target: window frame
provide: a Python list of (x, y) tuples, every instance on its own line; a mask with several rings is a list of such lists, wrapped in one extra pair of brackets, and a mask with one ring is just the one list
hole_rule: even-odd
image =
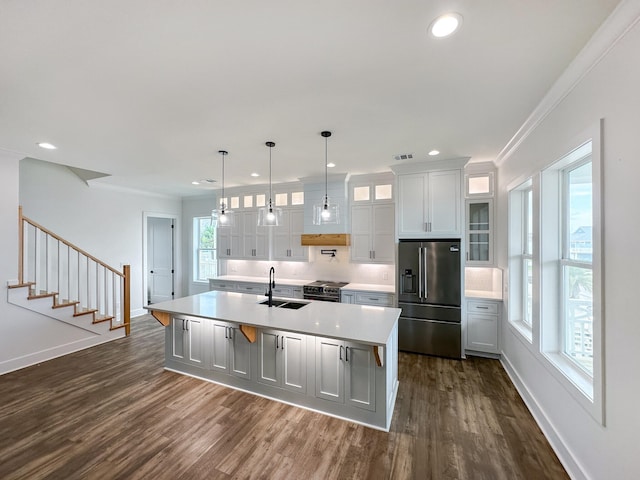
[[(215, 277), (218, 271), (217, 240), (217, 233), (216, 228), (210, 216), (194, 216), (192, 224), (193, 246), (192, 252), (193, 256), (192, 279), (190, 280), (194, 283), (201, 284), (208, 283), (209, 277), (205, 279), (200, 279), (200, 253), (204, 251), (210, 251), (212, 256), (215, 270), (212, 276)], [(213, 230), (213, 248), (201, 248), (200, 239), (202, 234), (201, 225), (201, 220), (209, 218), (209, 225)]]

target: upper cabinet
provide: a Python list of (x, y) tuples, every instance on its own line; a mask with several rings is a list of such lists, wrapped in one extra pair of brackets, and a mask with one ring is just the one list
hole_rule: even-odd
[(431, 237), (435, 238), (456, 237), (461, 236), (461, 169), (444, 170), (398, 175), (398, 193), (397, 214), (398, 238), (422, 238)]
[(232, 208), (234, 220), (232, 225), (217, 228), (218, 248), (218, 258), (223, 259), (278, 260), (289, 261), (307, 261), (309, 248), (301, 245), (301, 237), (304, 227), (304, 195), (301, 184), (285, 184), (273, 189), (273, 201), (277, 208), (282, 208), (283, 213), (280, 226), (274, 227), (262, 227), (257, 225), (259, 208), (264, 207), (268, 201), (268, 194), (242, 190), (236, 195), (228, 197), (225, 201)]
[(475, 163), (468, 165), (465, 169), (466, 223), (466, 239), (467, 245), (466, 264), (470, 266), (493, 266), (493, 239), (495, 230), (494, 211), (494, 196), (495, 168), (492, 163)]
[(394, 177), (390, 174), (381, 174), (379, 175), (363, 175), (355, 177), (349, 182), (351, 210), (351, 261), (363, 263), (393, 263), (395, 259), (394, 213), (395, 209), (393, 191), (394, 193)]

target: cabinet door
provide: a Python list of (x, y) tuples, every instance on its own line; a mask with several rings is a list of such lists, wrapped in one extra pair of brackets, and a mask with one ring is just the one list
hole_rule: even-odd
[(451, 171), (438, 171), (429, 173), (428, 188), (429, 220), (429, 235), (437, 236), (460, 235), (461, 230), (460, 219), (460, 210), (461, 198), (460, 181), (460, 170), (453, 170)]
[(381, 204), (377, 205), (373, 205), (372, 215), (373, 219), (372, 240), (372, 250), (373, 262), (380, 263), (386, 262), (391, 263), (395, 261), (394, 206), (394, 204)]
[(186, 350), (186, 340), (185, 342), (186, 335), (185, 324), (185, 320), (180, 318), (173, 318), (171, 325), (172, 331), (172, 345), (171, 354), (173, 358), (178, 360), (185, 361), (187, 353)]
[(355, 292), (347, 291), (341, 291), (340, 299), (342, 304), (343, 303), (354, 304), (355, 302)]
[(277, 372), (277, 360), (279, 348), (280, 336), (278, 332), (269, 330), (259, 330), (258, 343), (258, 349), (259, 353), (258, 362), (258, 381), (262, 383), (278, 386), (279, 382)]
[[(351, 210), (351, 260), (359, 262), (369, 262), (373, 260), (372, 251), (372, 240), (371, 242), (373, 228), (372, 219), (372, 209), (371, 205), (354, 205)], [(391, 231), (393, 231), (393, 224), (391, 224)]]
[(356, 407), (374, 411), (375, 409), (375, 370), (376, 366), (371, 346), (363, 345), (349, 342), (345, 342), (345, 403)]
[(230, 372), (234, 375), (243, 378), (251, 378), (251, 344), (242, 333), (238, 327), (229, 327), (230, 336), (229, 341), (231, 345), (229, 363), (230, 361)]
[(498, 353), (498, 315), (492, 315), (480, 314), (472, 313), (467, 313), (467, 349), (491, 353)]
[(204, 365), (204, 324), (202, 320), (194, 319), (185, 320), (186, 338), (187, 343), (186, 350), (188, 353), (188, 362), (195, 365)]
[(229, 372), (229, 328), (227, 324), (214, 322), (213, 327), (213, 333), (212, 338), (213, 342), (212, 347), (212, 364), (211, 362), (212, 369), (227, 372)]
[(468, 245), (467, 260), (468, 264), (482, 264), (486, 265), (491, 264), (493, 260), (492, 235), (492, 222), (493, 220), (492, 199), (487, 199), (483, 200), (467, 201), (467, 241)]
[(280, 362), (281, 382), (282, 387), (288, 390), (302, 393), (306, 393), (306, 379), (307, 375), (306, 366), (306, 343), (307, 339), (305, 335), (301, 335), (288, 332), (281, 334), (281, 345), (280, 356), (282, 361)]
[(274, 229), (272, 240), (273, 240), (272, 248), (273, 260), (282, 260), (286, 261), (289, 260), (291, 237), (290, 231), (291, 217), (291, 212), (287, 209), (283, 209), (281, 220), (282, 221), (281, 225)]
[(340, 403), (344, 403), (344, 367), (343, 362), (344, 350), (344, 346), (343, 342), (331, 339), (316, 337), (316, 397)]
[(308, 261), (308, 255), (309, 247), (301, 245), (301, 236), (304, 232), (304, 208), (292, 208), (289, 213), (290, 215), (290, 233), (289, 260)]
[(398, 236), (401, 238), (412, 238), (424, 236), (426, 229), (427, 215), (425, 194), (427, 187), (426, 183), (427, 179), (427, 174), (411, 174), (407, 175), (398, 175)]

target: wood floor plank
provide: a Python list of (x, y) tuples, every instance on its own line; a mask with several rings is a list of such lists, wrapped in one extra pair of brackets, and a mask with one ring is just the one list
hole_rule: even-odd
[(203, 478), (330, 479), (567, 479), (568, 477), (498, 361), (478, 358), (462, 361), (399, 353), (400, 388), (389, 434), (164, 370), (164, 329), (151, 316), (133, 319), (131, 336), (5, 375), (0, 376), (0, 479), (198, 479)]

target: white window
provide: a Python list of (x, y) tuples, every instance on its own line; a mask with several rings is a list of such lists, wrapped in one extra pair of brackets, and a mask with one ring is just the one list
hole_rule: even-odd
[(210, 216), (205, 217), (195, 217), (193, 220), (194, 258), (193, 267), (193, 280), (197, 282), (206, 282), (209, 278), (217, 276), (216, 232), (215, 228), (212, 224), (212, 220)]
[(375, 185), (375, 200), (388, 200), (392, 199), (392, 184), (382, 184), (380, 185)]
[(533, 196), (532, 180), (530, 179), (509, 191), (509, 319), (528, 340), (532, 342), (534, 279), (533, 247), (534, 243)]
[(541, 333), (540, 344), (542, 353), (552, 366), (558, 377), (595, 418), (602, 421), (602, 384), (601, 379), (602, 365), (601, 346), (602, 342), (601, 253), (600, 201), (601, 183), (599, 157), (589, 141), (569, 153), (543, 171), (541, 175)]
[(243, 207), (246, 208), (252, 208), (253, 206), (253, 195), (245, 195), (243, 201)]
[(298, 192), (292, 192), (291, 195), (291, 205), (303, 205), (304, 203), (304, 194), (303, 190)]
[(288, 194), (286, 193), (276, 193), (275, 196), (275, 202), (276, 206), (287, 206), (288, 204)]

